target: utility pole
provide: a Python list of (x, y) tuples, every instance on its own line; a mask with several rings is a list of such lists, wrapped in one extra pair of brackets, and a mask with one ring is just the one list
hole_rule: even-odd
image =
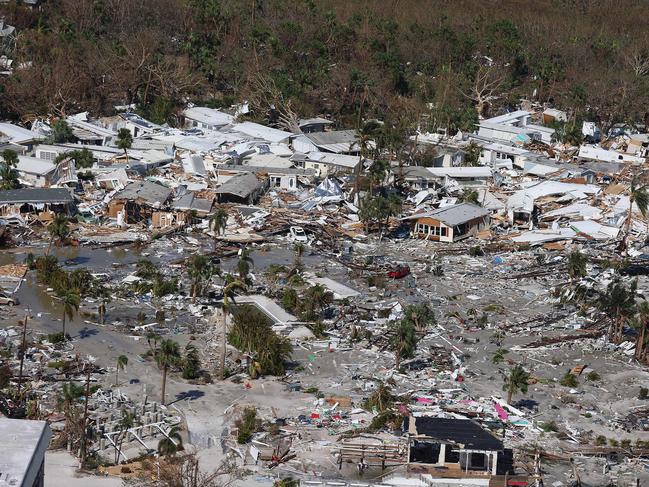
[(25, 317), (23, 323), (22, 339), (21, 343), (20, 358), (19, 376), (18, 380), (17, 395), (19, 399), (21, 396), (21, 390), (23, 378), (23, 372), (25, 352), (26, 342), (26, 334), (28, 318), (29, 314), (29, 310), (26, 310)]
[(87, 441), (87, 426), (88, 408), (90, 389), (90, 375), (91, 367), (89, 362), (86, 362), (85, 366), (86, 368), (86, 384), (85, 399), (83, 421), (82, 426), (81, 451), (80, 460), (82, 468), (86, 460)]

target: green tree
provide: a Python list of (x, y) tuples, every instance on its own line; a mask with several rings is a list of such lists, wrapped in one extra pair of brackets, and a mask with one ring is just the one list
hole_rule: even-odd
[(325, 309), (327, 307), (333, 303), (333, 293), (329, 291), (321, 284), (317, 284), (308, 288), (299, 302), (300, 312), (300, 316), (303, 321), (313, 321), (317, 320)]
[(481, 206), (479, 199), (479, 194), (475, 189), (465, 188), (461, 193), (458, 198), (458, 202), (463, 203), (468, 203), (476, 205)]
[(20, 185), (18, 177), (18, 173), (15, 169), (19, 161), (17, 153), (10, 149), (4, 149), (2, 153), (3, 162), (0, 165), (0, 189), (5, 190), (18, 189)]
[(608, 336), (610, 341), (618, 343), (622, 340), (622, 333), (624, 324), (635, 314), (636, 306), (637, 280), (633, 280), (628, 287), (618, 278), (609, 283), (605, 292), (601, 294), (596, 304), (600, 311), (606, 314), (609, 319)]
[(237, 264), (237, 270), (241, 281), (246, 282), (248, 281), (248, 275), (250, 271), (250, 267), (254, 265), (254, 261), (250, 255), (250, 250), (246, 247), (240, 250), (239, 258)]
[(223, 235), (227, 226), (228, 215), (227, 211), (224, 206), (219, 206), (217, 210), (210, 216), (209, 221), (209, 228), (214, 231), (217, 236)]
[(173, 426), (167, 433), (165, 437), (160, 440), (158, 444), (158, 452), (161, 456), (166, 457), (175, 455), (178, 451), (183, 449), (182, 436), (181, 438), (180, 430), (178, 426)]
[(635, 351), (635, 359), (645, 362), (647, 353), (647, 325), (649, 321), (649, 301), (644, 300), (637, 305), (637, 312), (632, 321), (631, 320), (632, 325), (637, 331)]
[(125, 440), (128, 435), (128, 430), (132, 428), (138, 424), (138, 422), (134, 412), (122, 409), (122, 416), (118, 424), (119, 429), (113, 440), (116, 444), (115, 453), (115, 464), (119, 464), (119, 458), (121, 454), (123, 444)]
[(587, 257), (577, 249), (575, 249), (569, 254), (568, 259), (568, 273), (572, 281), (581, 278), (585, 276), (587, 271)]
[(470, 142), (464, 149), (464, 157), (462, 162), (462, 166), (469, 167), (476, 167), (481, 165), (479, 161), (482, 149), (480, 146), (473, 142)]
[(223, 324), (222, 347), (222, 351), (220, 369), (220, 377), (222, 381), (225, 377), (225, 363), (227, 348), (227, 335), (228, 331), (227, 324), (227, 316), (232, 310), (231, 306), (234, 304), (234, 297), (237, 290), (245, 290), (246, 286), (244, 282), (237, 280), (233, 280), (225, 285), (223, 288)]
[(389, 161), (384, 158), (380, 157), (375, 159), (371, 165), (368, 170), (368, 174), (370, 182), (370, 194), (373, 193), (373, 188), (377, 186), (381, 187), (385, 181), (387, 176), (390, 172), (391, 168)]
[(119, 372), (120, 370), (124, 370), (127, 364), (128, 364), (128, 360), (127, 356), (123, 355), (119, 355), (116, 361), (116, 379), (115, 383), (118, 387), (119, 383)]
[(395, 366), (398, 371), (402, 359), (412, 357), (416, 349), (418, 342), (418, 338), (413, 323), (409, 320), (403, 319), (393, 323), (390, 327), (390, 332), (391, 336), (390, 341), (390, 346), (395, 354)]
[(166, 383), (168, 371), (171, 367), (175, 366), (180, 362), (181, 356), (178, 343), (170, 339), (165, 339), (160, 343), (160, 347), (156, 356), (156, 360), (159, 366), (162, 370), (161, 404), (165, 404)]
[(524, 394), (527, 393), (528, 388), (529, 374), (522, 366), (517, 365), (510, 369), (509, 375), (504, 377), (503, 391), (507, 392), (507, 403), (510, 404), (515, 393), (520, 392)]
[(94, 164), (94, 157), (92, 153), (89, 149), (85, 148), (84, 149), (71, 151), (60, 154), (55, 158), (54, 162), (58, 163), (66, 159), (71, 158), (75, 163), (76, 169), (83, 169), (92, 167)]
[(183, 361), (182, 376), (185, 379), (195, 379), (199, 376), (201, 367), (201, 363), (199, 354), (197, 349), (192, 343), (188, 343), (185, 348), (185, 356)]
[(208, 259), (204, 255), (196, 254), (190, 258), (187, 270), (192, 282), (191, 289), (192, 303), (195, 303), (197, 295), (202, 293), (204, 283), (210, 280), (213, 274), (213, 267)]
[(62, 332), (65, 340), (66, 332), (66, 318), (72, 321), (74, 314), (78, 311), (80, 304), (80, 298), (79, 294), (72, 290), (67, 290), (60, 296), (62, 307)]
[[(368, 121), (357, 131), (356, 140), (356, 144), (359, 150), (359, 160), (355, 170), (354, 187), (354, 198), (358, 200), (360, 189), (360, 181), (364, 165), (364, 161), (370, 157), (375, 147), (374, 139), (380, 129), (380, 124), (375, 121)], [(359, 110), (359, 123), (360, 121), (361, 114)]]
[(52, 124), (51, 128), (51, 132), (49, 138), (51, 142), (56, 143), (63, 143), (74, 142), (78, 139), (74, 135), (73, 130), (65, 120), (59, 120)]
[(65, 214), (61, 213), (57, 213), (52, 221), (47, 228), (50, 235), (50, 239), (47, 250), (46, 255), (49, 255), (53, 241), (56, 239), (59, 244), (61, 244), (66, 241), (70, 234), (69, 220)]
[(433, 309), (427, 303), (419, 303), (406, 306), (404, 313), (404, 319), (411, 321), (416, 331), (421, 332), (425, 332), (428, 328), (436, 323), (436, 317)]
[(239, 350), (253, 357), (253, 363), (250, 369), (251, 375), (262, 374), (280, 375), (284, 373), (284, 362), (291, 356), (292, 348), (289, 340), (276, 334), (272, 329), (272, 325), (269, 319), (260, 311), (249, 305), (243, 305), (238, 307), (233, 316), (232, 326), (228, 333), (228, 342)]
[(128, 154), (127, 150), (131, 148), (133, 141), (133, 137), (130, 131), (125, 128), (120, 128), (117, 135), (116, 145), (118, 148), (123, 150), (126, 158), (127, 165), (129, 161)]

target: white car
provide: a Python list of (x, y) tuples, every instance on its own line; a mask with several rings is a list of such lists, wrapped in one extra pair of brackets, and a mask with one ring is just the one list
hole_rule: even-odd
[(303, 243), (308, 243), (308, 238), (306, 233), (302, 227), (296, 226), (291, 226), (289, 230), (289, 239), (294, 242)]

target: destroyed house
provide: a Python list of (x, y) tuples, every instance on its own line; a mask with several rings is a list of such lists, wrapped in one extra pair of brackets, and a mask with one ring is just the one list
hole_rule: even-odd
[(409, 464), (421, 464), (431, 467), (428, 473), (459, 478), (472, 477), (487, 477), (513, 473), (512, 450), (505, 450), (502, 441), (474, 421), (465, 419), (426, 417), (412, 417), (404, 418), (403, 429), (408, 438)]
[(119, 219), (118, 214), (123, 212), (125, 222), (130, 223), (135, 223), (152, 217), (153, 210), (158, 209), (164, 206), (172, 195), (172, 190), (160, 184), (144, 180), (129, 183), (125, 188), (116, 194), (109, 204), (108, 208), (110, 217)]
[(290, 167), (253, 166), (227, 165), (223, 165), (218, 168), (219, 177), (229, 173), (236, 174), (243, 172), (253, 172), (258, 175), (263, 176), (268, 176), (270, 188), (277, 188), (290, 191), (296, 191), (298, 188), (298, 181), (300, 177), (305, 181), (310, 182), (315, 175), (315, 171), (311, 169), (302, 169)]
[(489, 226), (489, 211), (482, 207), (467, 203), (462, 203), (456, 205), (446, 206), (432, 211), (419, 213), (403, 218), (404, 221), (414, 222), (413, 231), (413, 237), (421, 239), (444, 242), (454, 242), (476, 234)]
[(358, 143), (358, 136), (356, 130), (342, 130), (338, 131), (316, 132), (305, 134), (298, 137), (293, 141), (293, 147), (295, 151), (305, 153), (317, 151), (340, 154), (356, 154), (360, 151), (360, 147)]
[(260, 181), (254, 173), (250, 172), (243, 172), (233, 176), (216, 189), (217, 198), (220, 203), (231, 202), (253, 204), (263, 192), (267, 186), (268, 180)]
[(56, 213), (61, 213), (70, 214), (74, 207), (74, 200), (69, 190), (64, 188), (25, 188), (21, 189), (9, 190), (0, 191), (0, 215), (4, 216), (47, 211), (52, 211)]
[(52, 177), (56, 169), (56, 165), (50, 161), (39, 159), (35, 157), (25, 156), (19, 156), (19, 160), (16, 168), (19, 178), (22, 182), (31, 186), (42, 187), (50, 185)]

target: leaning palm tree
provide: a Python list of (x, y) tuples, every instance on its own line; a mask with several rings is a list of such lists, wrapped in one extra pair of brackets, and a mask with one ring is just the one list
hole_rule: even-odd
[(161, 404), (165, 404), (166, 381), (169, 368), (180, 362), (181, 356), (180, 349), (178, 343), (170, 339), (164, 339), (161, 343), (156, 358), (158, 365), (162, 370)]
[(75, 312), (79, 311), (80, 302), (80, 298), (79, 294), (71, 290), (67, 290), (60, 296), (62, 304), (62, 332), (64, 340), (66, 335), (66, 318), (72, 320), (74, 316)]
[(357, 131), (356, 140), (352, 146), (358, 145), (359, 155), (359, 160), (355, 170), (354, 193), (354, 198), (358, 200), (360, 188), (360, 179), (363, 168), (363, 163), (365, 159), (367, 159), (374, 147), (374, 139), (381, 125), (375, 121), (368, 121)]
[(178, 426), (173, 426), (167, 433), (165, 437), (160, 440), (158, 444), (158, 453), (162, 456), (171, 456), (175, 455), (178, 451), (183, 449), (182, 438), (180, 434), (180, 430)]
[(568, 273), (572, 281), (585, 276), (587, 271), (587, 257), (577, 249), (576, 249), (569, 253), (567, 267), (568, 265)]
[(474, 189), (469, 188), (465, 188), (459, 196), (458, 198), (458, 202), (474, 204), (475, 205), (481, 206), (479, 200), (479, 196), (478, 192)]
[(45, 255), (49, 255), (53, 241), (56, 239), (60, 244), (64, 242), (70, 235), (69, 223), (68, 219), (66, 215), (62, 213), (57, 213), (52, 221), (48, 227), (48, 231), (50, 234), (50, 238), (48, 248)]
[(639, 186), (639, 180), (638, 176), (634, 176), (631, 182), (630, 193), (629, 200), (630, 200), (623, 243), (623, 247), (626, 248), (626, 241), (629, 235), (632, 218), (633, 207), (634, 202), (644, 219), (647, 217), (647, 212), (649, 208), (649, 192), (647, 189), (647, 185)]
[(124, 370), (127, 364), (128, 364), (128, 360), (127, 356), (123, 355), (119, 355), (116, 361), (116, 379), (115, 384), (119, 386), (119, 372), (120, 370)]
[(235, 304), (234, 297), (235, 290), (245, 290), (246, 286), (244, 282), (237, 280), (233, 280), (224, 286), (223, 291), (223, 324), (222, 347), (222, 351), (220, 367), (220, 377), (223, 381), (225, 377), (225, 362), (226, 356), (227, 334), (227, 316), (231, 309), (231, 305)]
[(510, 374), (504, 378), (503, 391), (507, 391), (507, 403), (511, 404), (513, 396), (516, 392), (527, 393), (528, 388), (529, 374), (521, 365), (517, 365), (510, 369)]

